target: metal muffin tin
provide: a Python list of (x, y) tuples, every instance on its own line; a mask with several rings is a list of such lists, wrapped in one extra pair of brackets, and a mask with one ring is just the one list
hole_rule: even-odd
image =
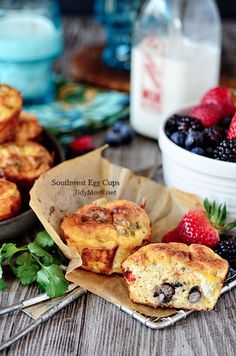
[[(36, 216), (32, 209), (29, 207), (16, 216), (12, 218), (2, 222), (0, 222), (0, 241), (4, 241), (6, 240), (13, 239), (29, 231), (38, 221)], [(41, 144), (51, 152), (54, 152), (55, 157), (54, 160), (54, 165), (57, 165), (65, 160), (65, 155), (63, 149), (60, 145), (56, 139), (50, 132), (45, 129), (43, 129), (42, 135), (42, 139)]]

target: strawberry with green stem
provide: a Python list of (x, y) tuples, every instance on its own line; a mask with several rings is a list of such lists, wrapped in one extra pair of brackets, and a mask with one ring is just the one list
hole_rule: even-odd
[(204, 202), (204, 210), (192, 210), (185, 214), (179, 223), (177, 227), (173, 230), (168, 232), (163, 238), (162, 242), (180, 242), (188, 244), (202, 244), (212, 248), (216, 246), (220, 239), (220, 235), (225, 233), (235, 227), (236, 227), (236, 220), (230, 223), (226, 223), (227, 213), (226, 204), (218, 206), (215, 202), (211, 203), (206, 199)]

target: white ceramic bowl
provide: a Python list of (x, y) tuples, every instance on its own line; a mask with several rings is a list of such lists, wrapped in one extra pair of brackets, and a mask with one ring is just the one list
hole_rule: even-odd
[[(193, 193), (210, 200), (214, 200), (220, 203), (226, 203), (228, 208), (229, 218), (234, 219), (236, 218), (236, 163), (220, 161), (209, 158), (192, 153), (174, 144), (166, 135), (164, 130), (166, 121), (165, 119), (160, 128), (159, 135), (159, 143), (162, 153), (163, 173), (165, 184), (168, 186), (172, 186), (184, 191)], [(180, 114), (186, 114), (192, 108), (188, 107), (178, 112)]]

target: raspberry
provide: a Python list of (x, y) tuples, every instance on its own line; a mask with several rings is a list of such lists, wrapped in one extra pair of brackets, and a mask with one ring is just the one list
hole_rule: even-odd
[(79, 137), (74, 140), (70, 145), (71, 150), (75, 153), (79, 153), (86, 152), (93, 149), (94, 148), (94, 144), (93, 141), (92, 136), (88, 135), (84, 135), (84, 136)]

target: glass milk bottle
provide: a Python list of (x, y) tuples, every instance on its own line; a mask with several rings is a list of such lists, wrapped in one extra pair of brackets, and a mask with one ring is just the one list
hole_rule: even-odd
[(137, 19), (134, 29), (134, 41), (132, 51), (131, 74), (131, 123), (134, 129), (139, 133), (155, 139), (158, 137), (158, 131), (161, 121), (170, 114), (183, 107), (199, 101), (205, 92), (218, 84), (219, 78), (221, 47), (221, 25), (217, 8), (213, 0), (148, 0), (144, 5)]

